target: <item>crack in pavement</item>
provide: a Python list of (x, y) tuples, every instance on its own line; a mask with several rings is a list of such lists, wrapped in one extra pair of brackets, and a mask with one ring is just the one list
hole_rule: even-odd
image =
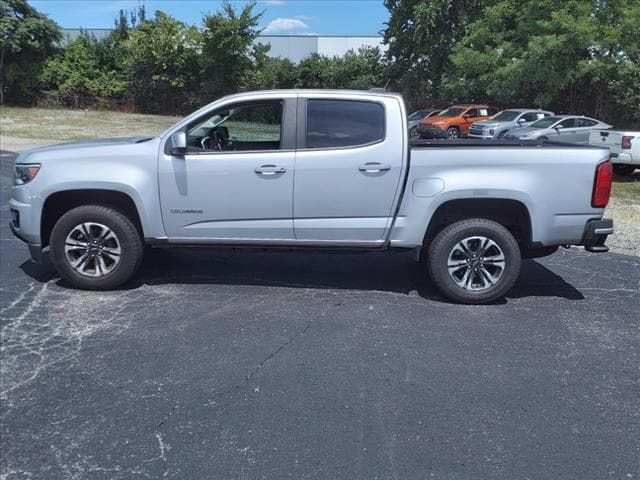
[[(306, 322), (304, 327), (291, 336), (274, 350), (267, 355), (244, 377), (242, 381), (234, 385), (215, 395), (215, 399), (221, 398), (243, 387), (266, 365), (300, 337), (305, 335), (313, 323), (323, 317), (330, 310), (343, 304), (343, 302), (337, 302), (323, 309), (322, 312)], [(180, 402), (177, 400), (171, 409), (159, 423), (155, 426), (155, 436), (160, 452), (158, 456), (146, 461), (149, 462), (160, 460), (162, 461), (165, 469), (162, 477), (167, 477), (170, 470), (168, 463), (167, 453), (171, 448), (170, 444), (166, 441), (162, 429), (177, 410)], [(206, 405), (215, 404), (215, 400), (211, 399)]]

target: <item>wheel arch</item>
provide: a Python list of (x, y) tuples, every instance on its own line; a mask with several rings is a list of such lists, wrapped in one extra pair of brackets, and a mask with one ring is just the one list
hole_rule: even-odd
[(532, 230), (531, 215), (526, 205), (518, 200), (506, 198), (464, 198), (445, 201), (437, 207), (430, 219), (423, 238), (423, 245), (428, 246), (435, 236), (447, 226), (455, 222), (472, 218), (482, 218), (495, 221), (505, 227), (515, 238), (522, 252), (526, 250), (532, 245)]
[(144, 236), (143, 225), (138, 207), (131, 196), (121, 191), (106, 189), (71, 189), (54, 192), (48, 195), (43, 203), (41, 219), (41, 237), (42, 247), (47, 246), (54, 226), (61, 216), (72, 209), (80, 206), (93, 204), (106, 206), (118, 211), (128, 217), (134, 224), (140, 235)]

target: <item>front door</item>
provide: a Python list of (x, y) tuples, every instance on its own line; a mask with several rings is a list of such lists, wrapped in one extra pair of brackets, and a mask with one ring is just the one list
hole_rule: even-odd
[(301, 119), (298, 124), (298, 146), (294, 187), (294, 229), (297, 240), (325, 243), (336, 242), (342, 244), (377, 244), (383, 242), (390, 227), (399, 193), (404, 153), (408, 147), (404, 143), (405, 135), (401, 121), (389, 113), (398, 111), (397, 99), (389, 97), (378, 102), (320, 97), (301, 101)]
[(212, 241), (240, 243), (261, 243), (265, 240), (290, 240), (294, 239), (292, 215), (293, 182), (295, 157), (293, 132), (287, 132), (283, 127), (295, 113), (296, 98), (253, 101), (228, 105), (205, 114), (187, 126), (187, 153), (183, 156), (161, 155), (159, 169), (160, 196), (163, 220), (168, 237), (176, 241)]
[(558, 133), (558, 140), (564, 142), (571, 143), (575, 143), (578, 141), (578, 137), (575, 118), (568, 118), (563, 120), (558, 124), (561, 128), (556, 130)]

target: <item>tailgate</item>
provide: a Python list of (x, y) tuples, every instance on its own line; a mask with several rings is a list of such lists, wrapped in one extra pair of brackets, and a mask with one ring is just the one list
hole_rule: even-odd
[(595, 146), (609, 147), (612, 153), (619, 153), (621, 149), (622, 138), (623, 136), (622, 132), (607, 130), (593, 130), (590, 132), (589, 143)]

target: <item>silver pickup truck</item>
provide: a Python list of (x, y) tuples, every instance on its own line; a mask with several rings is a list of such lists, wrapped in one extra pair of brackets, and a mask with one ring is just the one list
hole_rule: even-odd
[(561, 245), (583, 245), (590, 252), (608, 251), (604, 243), (613, 230), (612, 221), (601, 218), (609, 197), (612, 173), (607, 148), (524, 141), (422, 141), (409, 145), (405, 108), (401, 95), (374, 91), (285, 90), (243, 93), (222, 98), (188, 116), (160, 136), (98, 140), (35, 149), (23, 152), (15, 161), (15, 183), (10, 203), (12, 232), (28, 244), (32, 258), (38, 262), (45, 247), (60, 276), (71, 286), (86, 289), (111, 289), (127, 281), (138, 270), (146, 245), (155, 247), (204, 246), (385, 250), (390, 249), (413, 250), (438, 289), (451, 300), (467, 303), (486, 303), (505, 295), (519, 276), (521, 259), (550, 255)]

